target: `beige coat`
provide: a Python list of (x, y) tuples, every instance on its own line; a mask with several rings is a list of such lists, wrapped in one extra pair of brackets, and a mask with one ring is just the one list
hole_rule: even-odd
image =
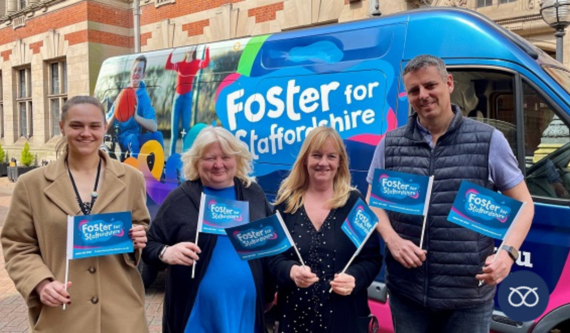
[[(65, 275), (66, 251), (66, 215), (80, 215), (80, 209), (62, 157), (61, 158), (47, 166), (32, 171), (20, 177), (13, 193), (12, 201), (1, 236), (7, 271), (29, 307), (30, 332), (79, 332), (83, 333), (148, 332), (144, 308), (144, 288), (134, 260), (126, 254), (71, 260), (69, 264), (69, 281), (73, 282), (69, 290), (72, 304), (64, 311), (59, 307), (50, 307), (43, 305), (34, 289), (42, 280), (49, 278), (63, 282)], [(107, 212), (132, 211), (133, 224), (148, 225), (150, 217), (146, 204), (146, 189), (143, 175), (135, 169), (110, 158), (105, 153), (100, 153), (104, 159), (106, 167), (99, 189), (99, 195), (92, 210), (92, 214)], [(136, 261), (140, 259), (140, 251), (136, 251)]]

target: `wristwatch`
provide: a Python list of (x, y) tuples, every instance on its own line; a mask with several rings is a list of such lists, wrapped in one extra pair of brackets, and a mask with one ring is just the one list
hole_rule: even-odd
[(519, 253), (514, 247), (506, 245), (503, 245), (501, 249), (507, 251), (507, 252), (513, 261), (515, 262), (517, 261), (519, 257)]
[(158, 257), (162, 262), (163, 258), (163, 257), (166, 251), (169, 246), (168, 245), (164, 245), (161, 249), (159, 253)]

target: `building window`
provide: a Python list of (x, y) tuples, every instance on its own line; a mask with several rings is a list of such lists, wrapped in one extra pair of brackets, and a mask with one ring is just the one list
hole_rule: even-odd
[(20, 10), (26, 8), (26, 0), (19, 0), (19, 8)]
[(28, 138), (33, 136), (33, 115), (31, 85), (31, 68), (29, 67), (17, 69), (17, 97), (16, 102), (19, 119), (19, 136)]
[(61, 108), (67, 99), (67, 69), (65, 60), (60, 60), (58, 61), (48, 63), (49, 86), (48, 89), (48, 103), (50, 110), (50, 121), (51, 137), (56, 136), (60, 134), (59, 122), (60, 118), (60, 112)]
[(477, 0), (477, 7), (479, 8), (484, 7), (491, 6), (493, 2), (493, 0)]
[(499, 4), (513, 3), (514, 2), (518, 0), (499, 0)]

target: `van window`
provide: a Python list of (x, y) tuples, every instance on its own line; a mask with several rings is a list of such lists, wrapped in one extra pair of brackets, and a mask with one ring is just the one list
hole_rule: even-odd
[(569, 127), (555, 114), (550, 106), (535, 89), (523, 80), (523, 101), (525, 125), (525, 151), (526, 181), (532, 195), (535, 196), (566, 200), (570, 200), (570, 138)]
[(453, 75), (455, 88), (451, 96), (452, 103), (458, 105), (462, 111), (464, 116), (486, 123), (496, 128), (502, 132), (508, 141), (514, 153), (516, 152), (517, 143), (516, 138), (515, 113), (514, 92), (514, 79), (512, 74), (495, 71), (458, 71), (450, 70), (450, 74)]
[[(522, 87), (523, 92), (524, 134), (525, 177), (531, 196), (562, 200), (566, 203), (570, 198), (570, 140), (569, 127), (556, 115), (551, 107), (537, 91), (523, 80)], [(465, 116), (479, 120), (496, 128), (504, 134), (514, 153), (517, 157), (517, 132), (515, 112), (514, 75), (497, 71), (449, 70), (454, 78), (455, 88), (451, 97), (453, 103), (459, 106)]]

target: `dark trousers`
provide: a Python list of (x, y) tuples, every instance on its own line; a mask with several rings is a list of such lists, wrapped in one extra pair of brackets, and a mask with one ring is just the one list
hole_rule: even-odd
[(395, 333), (428, 333), (432, 332), (451, 333), (461, 332), (478, 333), (488, 333), (490, 329), (491, 316), (494, 308), (494, 301), (492, 300), (484, 304), (470, 308), (446, 310), (429, 309), (402, 296), (390, 292), (389, 297), (389, 301)]

